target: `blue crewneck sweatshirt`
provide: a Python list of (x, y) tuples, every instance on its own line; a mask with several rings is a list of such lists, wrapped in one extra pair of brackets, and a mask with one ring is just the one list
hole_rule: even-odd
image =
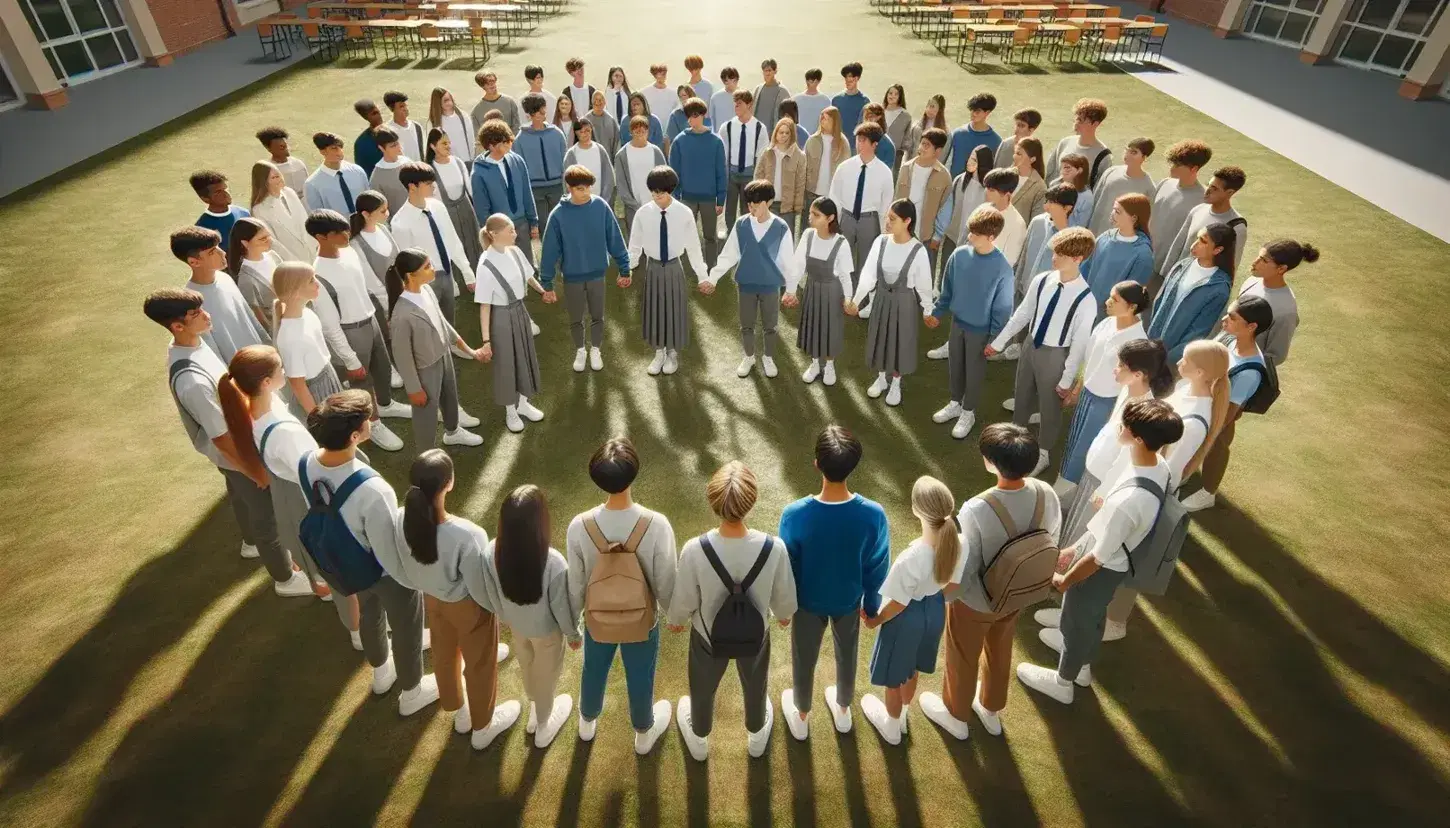
[(1098, 306), (1098, 318), (1106, 315), (1103, 306), (1114, 284), (1128, 279), (1145, 285), (1151, 277), (1153, 270), (1153, 256), (1151, 242), (1146, 233), (1140, 231), (1131, 241), (1124, 241), (1113, 228), (1098, 236), (1092, 256), (1082, 266), (1082, 273), (1088, 282)]
[[(667, 125), (663, 134), (670, 136), (671, 146), (678, 136), (682, 133), (690, 130), (688, 119), (682, 108), (677, 108), (670, 114)], [(712, 129), (712, 122), (708, 114), (704, 120), (704, 124), (707, 129)]]
[(933, 313), (940, 320), (949, 309), (957, 327), (973, 333), (996, 337), (1011, 316), (1014, 280), (1012, 267), (1003, 253), (995, 248), (987, 254), (979, 254), (968, 244), (955, 249), (947, 262), (941, 288)]
[(724, 142), (712, 131), (697, 132), (688, 130), (676, 135), (672, 141), (668, 164), (678, 173), (679, 183), (674, 196), (683, 200), (694, 201), (707, 201), (713, 199), (722, 207), (726, 201), (728, 178)]
[(897, 150), (894, 142), (890, 137), (883, 134), (881, 141), (877, 144), (876, 157), (889, 167), (893, 166), (896, 158)]
[[(515, 152), (505, 153), (500, 163), (495, 163), (486, 152), (475, 159), (471, 176), (475, 213), (481, 225), (494, 213), (501, 213), (516, 221), (523, 219), (536, 228), (540, 223), (529, 180), (529, 170), (523, 158)], [(504, 173), (499, 170), (500, 164), (506, 168), (507, 186), (504, 181)]]
[(363, 169), (366, 175), (370, 177), (378, 161), (382, 160), (383, 154), (372, 134), (372, 128), (370, 127), (359, 134), (354, 143), (354, 162)]
[(563, 159), (568, 146), (561, 129), (547, 124), (542, 130), (526, 126), (521, 129), (516, 139), (513, 150), (524, 159), (529, 174), (531, 187), (561, 186), (563, 177)]
[(251, 216), (249, 211), (236, 205), (231, 205), (225, 215), (213, 215), (208, 211), (203, 213), (195, 222), (196, 226), (213, 230), (219, 233), (221, 237), (221, 247), (224, 251), (228, 248), (230, 235), (233, 227), (238, 219)]
[(969, 123), (953, 130), (950, 137), (949, 148), (951, 164), (950, 171), (953, 178), (964, 172), (969, 158), (974, 149), (980, 145), (987, 146), (994, 155), (1001, 142), (1001, 138), (990, 125), (986, 130), (980, 131), (974, 130)]
[(859, 90), (855, 93), (840, 92), (831, 99), (831, 105), (837, 107), (841, 116), (841, 132), (852, 142), (855, 128), (859, 124), (864, 106), (871, 101), (865, 94)]
[(1183, 290), (1183, 282), (1194, 260), (1190, 257), (1180, 261), (1172, 267), (1154, 304), (1154, 311), (1147, 334), (1150, 339), (1162, 340), (1171, 363), (1177, 363), (1187, 345), (1194, 340), (1207, 338), (1227, 308), (1233, 278), (1221, 268), (1215, 268), (1208, 280), (1189, 290)]
[(552, 290), (556, 271), (561, 268), (565, 283), (586, 282), (603, 278), (612, 257), (621, 276), (628, 276), (630, 272), (628, 251), (612, 208), (598, 196), (591, 196), (589, 202), (577, 205), (567, 198), (560, 202), (548, 219), (542, 246), (539, 274), (541, 283), (546, 290)]
[(801, 611), (834, 617), (853, 613), (859, 606), (874, 618), (881, 605), (880, 589), (890, 567), (890, 541), (887, 515), (880, 505), (855, 493), (849, 500), (837, 503), (825, 503), (810, 495), (787, 506), (782, 513), (778, 534), (787, 547), (798, 594), (798, 606)]

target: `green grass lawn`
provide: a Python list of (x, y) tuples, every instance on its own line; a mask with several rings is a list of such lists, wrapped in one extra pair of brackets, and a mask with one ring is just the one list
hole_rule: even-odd
[[(1440, 290), (1450, 259), (1446, 245), (1127, 75), (1089, 73), (968, 75), (855, 0), (677, 5), (624, 0), (583, 4), (492, 64), (515, 94), (526, 63), (544, 64), (557, 91), (565, 57), (584, 56), (592, 81), (619, 63), (643, 86), (648, 63), (704, 54), (710, 78), (731, 62), (754, 84), (760, 58), (775, 57), (792, 92), (806, 67), (823, 66), (831, 90), (838, 65), (861, 59), (871, 96), (900, 81), (914, 110), (928, 93), (945, 93), (952, 123), (976, 90), (999, 96), (999, 129), (1020, 106), (1040, 108), (1047, 142), (1067, 132), (1071, 102), (1091, 94), (1110, 103), (1105, 140), (1205, 138), (1219, 162), (1243, 166), (1250, 182), (1235, 204), (1250, 218), (1251, 250), (1280, 235), (1315, 241), (1324, 259), (1294, 274), (1304, 319), (1274, 412), (1241, 426), (1221, 507), (1196, 519), (1182, 575), (1170, 594), (1142, 608), (1127, 639), (1104, 649), (1095, 686), (1068, 709), (1012, 686), (1004, 737), (949, 744), (918, 711), (904, 747), (886, 747), (858, 714), (854, 733), (838, 739), (818, 709), (812, 742), (796, 745), (779, 721), (766, 759), (746, 761), (739, 691), (727, 677), (709, 766), (690, 762), (673, 730), (650, 758), (634, 757), (618, 669), (595, 743), (582, 745), (570, 724), (547, 752), (532, 750), (518, 727), (480, 755), (434, 711), (401, 721), (392, 702), (370, 698), (364, 661), (350, 649), (330, 607), (272, 596), (261, 568), (237, 558), (238, 535), (217, 476), (187, 445), (163, 383), (164, 334), (139, 313), (146, 291), (187, 279), (165, 248), (167, 234), (203, 209), (184, 182), (195, 167), (222, 168), (243, 200), (258, 127), (280, 123), (311, 166), (310, 132), (358, 133), (352, 100), (403, 88), (420, 116), (435, 84), (474, 100), (470, 70), (309, 68), (287, 73), (130, 146), (104, 162), (0, 209), (0, 361), (11, 392), (0, 401), (0, 653), (0, 824), (194, 826), (419, 824), (860, 825), (1424, 825), (1440, 823), (1450, 787), (1450, 623), (1439, 539), (1447, 536), (1446, 336)], [(694, 300), (695, 335), (676, 377), (647, 378), (648, 349), (638, 338), (639, 291), (610, 288), (604, 374), (573, 374), (563, 306), (531, 305), (540, 323), (546, 421), (517, 436), (504, 432), (483, 365), (459, 366), (464, 405), (485, 420), (483, 448), (454, 450), (460, 477), (451, 508), (491, 528), (501, 492), (528, 480), (548, 491), (560, 546), (568, 517), (600, 500), (583, 470), (589, 451), (609, 434), (629, 433), (645, 459), (637, 499), (669, 515), (682, 539), (710, 526), (703, 481), (721, 462), (738, 457), (756, 469), (763, 491), (752, 524), (772, 529), (784, 504), (816, 489), (809, 439), (823, 423), (843, 422), (868, 448), (854, 486), (889, 509), (897, 550), (914, 534), (907, 496), (914, 477), (932, 473), (965, 498), (989, 482), (970, 442), (955, 442), (929, 416), (946, 398), (944, 368), (924, 361), (897, 410), (868, 399), (857, 323), (834, 390), (800, 384), (794, 310), (783, 315), (779, 379), (735, 379), (738, 343), (732, 290)], [(665, 636), (657, 695), (674, 699), (685, 692), (685, 636)], [(776, 631), (772, 696), (789, 684), (788, 635)], [(1010, 368), (993, 367), (981, 420), (1010, 392)], [(1024, 622), (1017, 657), (1043, 662), (1052, 655)], [(407, 453), (372, 455), (395, 485), (405, 479)], [(501, 698), (522, 694), (516, 666), (502, 670)], [(577, 693), (579, 656), (569, 656), (560, 689)], [(477, 315), (464, 312), (459, 328), (476, 343)]]

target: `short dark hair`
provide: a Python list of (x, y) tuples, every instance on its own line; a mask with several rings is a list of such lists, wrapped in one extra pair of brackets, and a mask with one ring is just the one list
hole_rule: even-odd
[(214, 247), (220, 246), (222, 242), (220, 234), (216, 230), (194, 226), (189, 226), (178, 229), (171, 234), (169, 242), (172, 254), (179, 260), (184, 262), (193, 257)]
[(173, 324), (182, 322), (189, 313), (203, 306), (204, 299), (202, 295), (194, 290), (179, 288), (165, 288), (153, 292), (147, 296), (143, 303), (143, 312), (147, 318), (167, 329)]
[(381, 148), (400, 142), (399, 134), (386, 126), (380, 126), (371, 130), (371, 136), (378, 147)]
[(1230, 312), (1236, 312), (1246, 323), (1255, 325), (1255, 334), (1260, 334), (1270, 329), (1274, 321), (1272, 307), (1266, 299), (1253, 295), (1247, 295), (1239, 298), (1230, 308)]
[(1181, 439), (1183, 432), (1183, 421), (1169, 403), (1163, 400), (1150, 398), (1128, 402), (1122, 412), (1122, 424), (1133, 436), (1142, 441), (1146, 448), (1154, 452)]
[(777, 108), (780, 117), (789, 117), (794, 121), (799, 122), (799, 112), (797, 102), (792, 99), (787, 99), (780, 102)]
[(820, 82), (823, 78), (823, 71), (819, 68), (814, 67), (805, 71), (804, 78), (807, 82), (813, 81)]
[(879, 124), (869, 121), (865, 121), (857, 125), (854, 131), (854, 137), (866, 137), (874, 145), (879, 144), (884, 136), (886, 134)]
[(564, 171), (563, 178), (565, 185), (569, 188), (593, 185), (597, 180), (594, 174), (588, 167), (581, 164), (576, 164), (569, 167)]
[(1137, 137), (1129, 141), (1127, 146), (1137, 150), (1146, 157), (1151, 157), (1156, 149), (1156, 144), (1151, 138), (1143, 137)]
[(274, 126), (270, 126), (262, 129), (257, 132), (255, 136), (264, 147), (269, 147), (272, 142), (278, 140), (285, 140), (289, 138), (289, 135), (285, 129)]
[(722, 82), (727, 82), (731, 80), (738, 80), (740, 76), (738, 69), (732, 66), (726, 66), (721, 69), (720, 76)]
[(352, 435), (361, 430), (366, 422), (372, 418), (375, 408), (371, 393), (362, 389), (348, 389), (330, 395), (307, 415), (306, 428), (322, 448), (334, 451), (344, 449), (349, 445)]
[(520, 104), (522, 111), (527, 115), (531, 116), (536, 113), (545, 111), (547, 108), (547, 101), (543, 95), (536, 93), (528, 93), (521, 99)]
[(312, 137), (312, 142), (315, 148), (319, 151), (323, 151), (330, 147), (335, 146), (345, 147), (345, 143), (341, 137), (333, 133), (327, 132), (317, 132)]
[(1042, 119), (1042, 115), (1037, 109), (1027, 108), (1018, 111), (1013, 115), (1014, 121), (1021, 121), (1026, 124), (1029, 128), (1034, 130), (1041, 126)]
[(1226, 188), (1236, 192), (1242, 189), (1246, 181), (1246, 173), (1238, 166), (1225, 166), (1214, 171), (1213, 178), (1219, 179)]
[(833, 483), (843, 482), (857, 466), (862, 458), (863, 448), (859, 439), (848, 429), (839, 425), (832, 424), (825, 427), (818, 435), (814, 451), (815, 462), (818, 469), (827, 480)]
[(370, 99), (359, 99), (353, 104), (354, 111), (360, 116), (366, 118), (369, 113), (378, 109), (376, 103)]
[(347, 218), (336, 211), (328, 209), (321, 209), (310, 212), (306, 219), (304, 227), (308, 235), (314, 237), (351, 229)]
[(708, 103), (697, 97), (691, 97), (682, 105), (682, 110), (687, 118), (703, 116), (708, 115)]
[(1075, 208), (1078, 198), (1078, 192), (1074, 187), (1058, 184), (1047, 189), (1045, 195), (1046, 202), (1053, 203), (1070, 208)]
[(1197, 168), (1205, 167), (1211, 159), (1214, 152), (1204, 141), (1190, 139), (1179, 141), (1170, 147), (1166, 156), (1170, 165), (1182, 165)]
[(215, 170), (201, 170), (191, 174), (189, 178), (189, 184), (197, 195), (203, 199), (207, 198), (213, 185), (226, 182), (228, 178), (222, 173)]
[(943, 129), (934, 127), (926, 130), (922, 133), (922, 138), (930, 143), (938, 150), (944, 149), (949, 139), (948, 133)]
[(578, 57), (572, 57), (567, 59), (565, 65), (566, 72), (571, 73), (585, 67), (585, 63), (583, 59)]
[(994, 111), (997, 106), (997, 100), (995, 96), (989, 93), (978, 93), (970, 98), (968, 102), (968, 107), (969, 111), (981, 111), (990, 112)]
[(679, 177), (674, 169), (666, 165), (660, 165), (651, 169), (647, 175), (646, 184), (650, 192), (673, 192), (679, 184)]
[(1027, 427), (1010, 422), (1000, 422), (985, 426), (982, 430), (979, 441), (979, 450), (983, 458), (995, 468), (1000, 476), (1008, 480), (1021, 480), (1032, 472), (1039, 460), (1040, 450), (1037, 438)]
[(618, 494), (628, 489), (632, 485), (638, 474), (640, 466), (639, 457), (633, 444), (627, 437), (619, 436), (608, 440), (593, 452), (588, 464), (589, 476), (597, 487), (610, 494)]
[(983, 184), (986, 189), (993, 189), (1005, 193), (1014, 193), (1019, 183), (1019, 174), (1013, 170), (1006, 168), (998, 168), (990, 171), (983, 177)]
[(850, 62), (843, 66), (840, 73), (843, 78), (848, 77), (861, 77), (863, 73), (863, 68), (861, 63), (857, 62)]
[(1132, 280), (1123, 280), (1112, 286), (1111, 291), (1117, 294), (1123, 301), (1132, 306), (1136, 314), (1141, 314), (1151, 306), (1153, 301), (1145, 285)]
[(776, 192), (772, 182), (763, 180), (753, 180), (745, 185), (742, 191), (743, 198), (746, 204), (755, 204), (763, 202), (771, 202), (775, 200)]
[(409, 101), (407, 94), (396, 90), (386, 92), (383, 97), (384, 105), (391, 110), (395, 108), (397, 104)]
[(889, 208), (890, 212), (894, 214), (899, 218), (907, 222), (909, 227), (915, 234), (918, 216), (915, 204), (908, 198), (899, 198), (892, 202)]
[(766, 69), (777, 70), (778, 66), (777, 62), (772, 58), (768, 58), (762, 61), (761, 66), (762, 70)]
[(480, 125), (478, 132), (478, 141), (485, 150), (489, 150), (497, 144), (514, 141), (514, 136), (512, 130), (507, 123), (500, 119), (490, 119)]
[(544, 69), (540, 65), (526, 65), (523, 73), (526, 80), (531, 81), (544, 75)]
[(431, 165), (417, 161), (413, 161), (401, 166), (398, 173), (399, 181), (404, 187), (408, 187), (436, 181), (438, 176)]

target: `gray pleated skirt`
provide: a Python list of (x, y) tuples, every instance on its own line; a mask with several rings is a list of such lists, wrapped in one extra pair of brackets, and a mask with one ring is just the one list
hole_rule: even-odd
[[(318, 375), (307, 380), (306, 385), (315, 402), (320, 405), (327, 397), (344, 390), (339, 377), (333, 366), (328, 365)], [(309, 412), (302, 410), (302, 406), (293, 395), (289, 395), (289, 410), (305, 427)]]
[(541, 387), (540, 365), (531, 332), (531, 321), (523, 300), (518, 300), (507, 306), (494, 305), (491, 311), (489, 336), (493, 353), (493, 397), (496, 404), (505, 406), (517, 404), (519, 397), (533, 398)]
[(873, 371), (910, 375), (916, 369), (919, 332), (922, 323), (921, 309), (915, 293), (904, 284), (890, 286), (880, 285), (873, 293), (871, 313), (868, 324), (866, 347), (867, 362)]
[(840, 354), (844, 346), (844, 291), (838, 279), (833, 276), (829, 278), (807, 277), (801, 311), (797, 342), (798, 347), (813, 359), (833, 359)]
[(687, 346), (689, 341), (689, 319), (688, 290), (681, 258), (666, 262), (645, 260), (642, 313), (642, 337), (651, 347), (679, 350)]

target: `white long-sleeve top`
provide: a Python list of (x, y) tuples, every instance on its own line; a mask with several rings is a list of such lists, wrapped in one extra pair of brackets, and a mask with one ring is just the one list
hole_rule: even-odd
[[(629, 233), (628, 250), (631, 272), (638, 267), (643, 256), (658, 261), (668, 261), (678, 257), (687, 257), (695, 273), (705, 273), (708, 269), (703, 256), (697, 225), (692, 210), (677, 199), (671, 199), (669, 206), (663, 210), (652, 200), (645, 203), (637, 211)], [(659, 251), (660, 221), (667, 221), (670, 251)]]
[[(336, 310), (340, 324), (356, 324), (372, 317), (375, 311), (368, 291), (366, 278), (367, 266), (352, 247), (339, 248), (337, 257), (317, 257), (313, 263), (315, 274), (336, 291)], [(319, 293), (319, 298), (331, 298), (325, 287)]]
[(996, 239), (995, 244), (998, 250), (1002, 252), (1010, 264), (1015, 267), (1018, 259), (1022, 253), (1025, 244), (1027, 232), (1027, 223), (1019, 211), (1011, 207), (999, 212), (1003, 215), (1004, 223), (1003, 229)]
[(1118, 360), (1117, 355), (1122, 345), (1137, 339), (1147, 338), (1141, 320), (1119, 330), (1116, 318), (1109, 317), (1100, 321), (1092, 330), (1083, 364), (1083, 385), (1086, 390), (1099, 397), (1115, 397), (1120, 389), (1114, 374)]
[[(796, 248), (794, 256), (794, 265), (799, 279), (803, 279), (806, 273), (809, 247), (809, 259), (825, 261), (836, 245), (837, 235), (822, 239), (814, 229), (809, 229), (803, 234)], [(832, 264), (833, 273), (841, 283), (844, 296), (852, 296), (851, 280), (854, 268), (849, 243), (842, 243), (839, 247)]]
[[(1036, 275), (1029, 284), (1023, 299), (991, 346), (1000, 352), (1015, 335), (1026, 327), (1028, 339), (1032, 339), (1045, 318), (1047, 326), (1044, 337), (1044, 347), (1068, 347), (1068, 353), (1058, 388), (1066, 389), (1072, 386), (1092, 335), (1096, 309), (1088, 283), (1079, 275), (1064, 283), (1056, 270)], [(1071, 318), (1071, 327), (1067, 328), (1070, 309), (1085, 294)], [(1052, 297), (1060, 289), (1058, 300), (1047, 317)]]
[(453, 157), (468, 158), (478, 153), (479, 149), (476, 145), (475, 131), (473, 126), (471, 117), (459, 110), (455, 109), (454, 113), (441, 115), (441, 127), (450, 140)]
[[(717, 133), (725, 145), (727, 170), (732, 175), (753, 174), (756, 164), (765, 151), (770, 147), (772, 126), (766, 124), (758, 118), (753, 118), (747, 123), (742, 123), (737, 116), (716, 129)], [(744, 151), (745, 164), (742, 168), (739, 163), (742, 147)]]
[[(738, 221), (723, 247), (719, 252), (716, 265), (703, 280), (713, 285), (717, 284), (724, 275), (739, 263), (741, 255), (738, 233), (742, 225)], [(789, 231), (783, 235), (775, 254), (775, 260), (785, 279), (787, 291), (794, 291), (800, 277), (795, 271)], [(784, 221), (771, 213), (764, 222), (757, 221), (752, 215), (747, 225), (757, 240), (761, 239), (775, 222)]]
[[(893, 284), (901, 277), (900, 271), (912, 249), (923, 246), (919, 240), (912, 239), (905, 243), (899, 243), (887, 235), (873, 243), (863, 265), (857, 288), (852, 300), (854, 304), (860, 305), (877, 286), (878, 261), (887, 276), (887, 284)], [(911, 269), (905, 276), (908, 280), (908, 286), (915, 290), (922, 308), (923, 316), (931, 315), (935, 299), (928, 253), (924, 249), (912, 261)], [(891, 278), (892, 274), (898, 274), (896, 279)]]
[[(1212, 423), (1213, 401), (1211, 397), (1193, 396), (1190, 381), (1182, 380), (1165, 400), (1183, 420), (1183, 433), (1180, 439), (1167, 448), (1163, 453), (1170, 470), (1170, 492), (1181, 484), (1186, 466), (1207, 437), (1208, 427), (1205, 423)], [(1190, 420), (1190, 415), (1197, 415), (1203, 422), (1196, 418)]]
[[(397, 210), (391, 221), (391, 228), (395, 241), (401, 249), (417, 248), (427, 254), (440, 279), (453, 277), (443, 266), (443, 260), (424, 209), (407, 202)], [(426, 209), (432, 216), (444, 241), (450, 261), (462, 271), (465, 285), (472, 285), (475, 280), (474, 272), (468, 260), (468, 255), (454, 227), (446, 208), (440, 200), (430, 198), (426, 200)]]
[[(862, 213), (876, 212), (883, 234), (886, 229), (887, 214), (894, 197), (894, 185), (890, 167), (874, 157), (867, 168), (861, 209)], [(836, 202), (838, 210), (844, 213), (851, 213), (854, 207), (862, 165), (861, 157), (857, 155), (846, 159), (838, 167), (832, 179), (829, 195)]]

